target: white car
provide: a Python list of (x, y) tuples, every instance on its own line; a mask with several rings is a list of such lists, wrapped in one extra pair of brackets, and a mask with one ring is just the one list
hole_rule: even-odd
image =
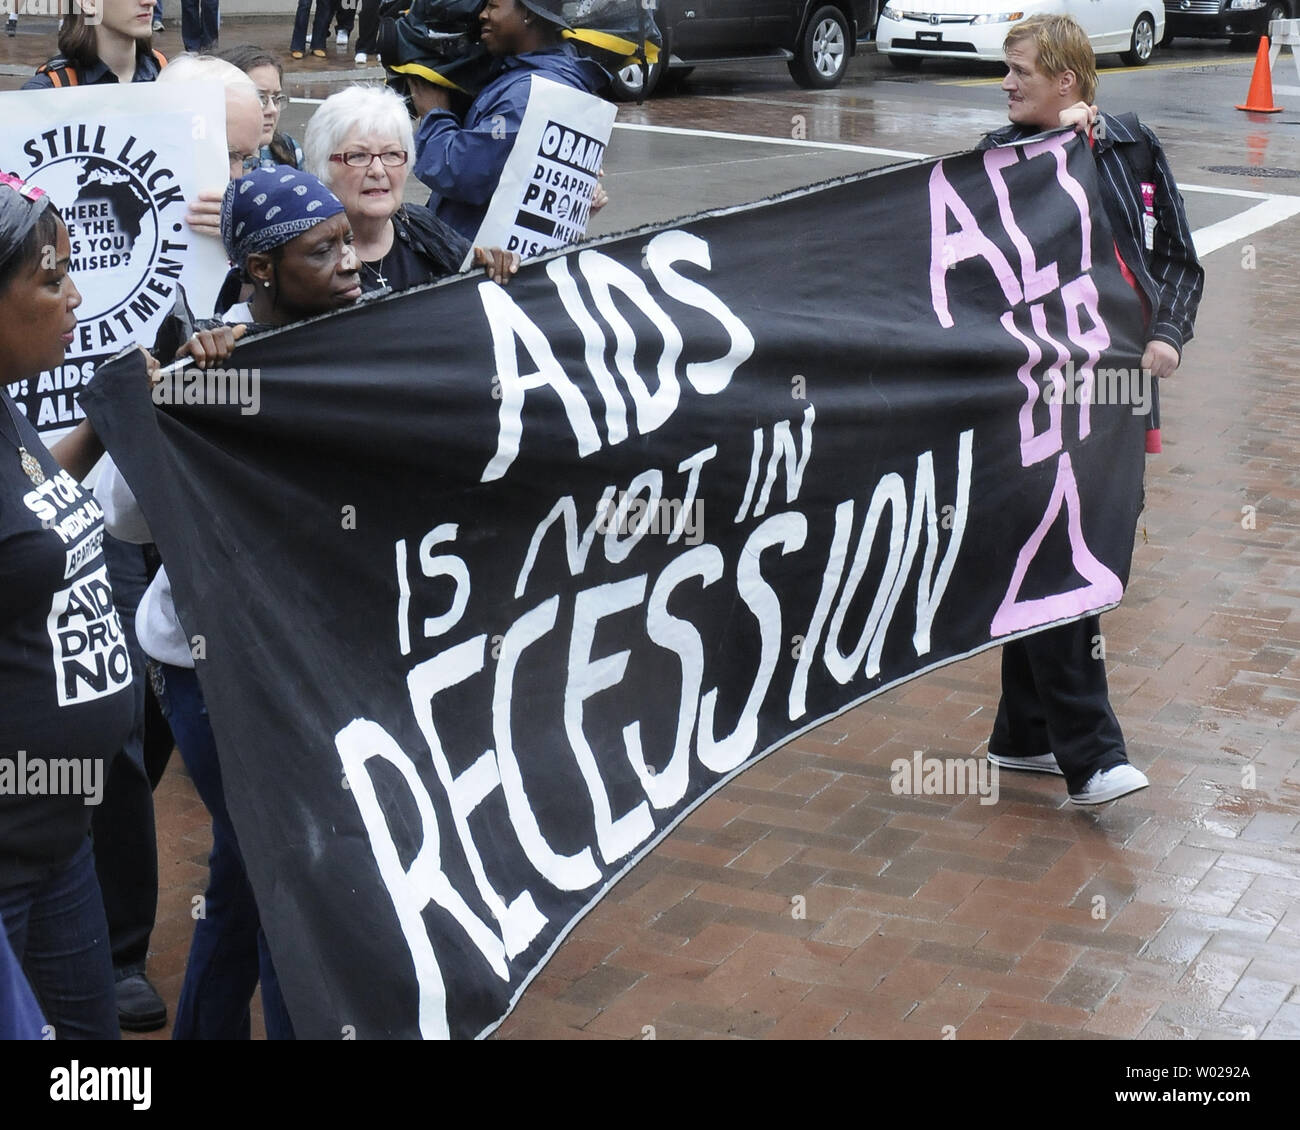
[(973, 59), (997, 62), (1003, 61), (1003, 39), (1012, 24), (1035, 14), (1069, 14), (1086, 30), (1096, 54), (1119, 53), (1130, 66), (1145, 65), (1165, 32), (1164, 0), (889, 0), (879, 18), (876, 35), (877, 49), (900, 69), (917, 70), (925, 58)]

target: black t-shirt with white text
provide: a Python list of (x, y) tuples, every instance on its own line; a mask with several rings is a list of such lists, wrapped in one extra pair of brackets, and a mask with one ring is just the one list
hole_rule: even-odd
[[(88, 833), (93, 802), (101, 801), (108, 763), (130, 732), (134, 709), (131, 663), (102, 553), (103, 513), (95, 499), (61, 468), (8, 394), (0, 387), (0, 623), (0, 888), (47, 877), (68, 859)], [(38, 487), (22, 469), (14, 434), (15, 419), (23, 447), (40, 461), (47, 480)]]

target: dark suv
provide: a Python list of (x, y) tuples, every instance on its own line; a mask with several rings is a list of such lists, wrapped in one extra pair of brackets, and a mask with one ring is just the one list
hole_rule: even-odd
[(866, 39), (874, 29), (880, 0), (657, 0), (653, 15), (665, 41), (660, 63), (650, 67), (646, 83), (640, 67), (626, 67), (614, 76), (615, 95), (626, 100), (647, 94), (664, 78), (682, 78), (697, 65), (760, 59), (785, 59), (796, 83), (804, 88), (825, 89), (840, 84), (860, 36)]
[(1254, 49), (1261, 34), (1266, 33), (1268, 24), (1271, 20), (1293, 18), (1300, 10), (1300, 0), (1165, 0), (1166, 26), (1161, 45), (1166, 46), (1176, 37), (1215, 38), (1229, 36), (1234, 47), (1247, 50)]

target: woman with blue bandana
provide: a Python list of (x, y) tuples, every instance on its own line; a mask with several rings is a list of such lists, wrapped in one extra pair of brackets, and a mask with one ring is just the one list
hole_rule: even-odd
[[(250, 1034), (250, 1002), (260, 979), (267, 1038), (292, 1039), (293, 1034), (226, 803), (217, 752), (185, 630), (177, 618), (164, 564), (142, 599), (137, 623), (141, 647), (156, 662), (155, 689), (170, 723), (187, 770), (212, 819), (213, 843), (203, 917), (197, 919), (173, 1030), (174, 1039), (248, 1039)], [(256, 170), (228, 186), (221, 205), (222, 238), (239, 281), (253, 284), (250, 298), (225, 312), (224, 321), (257, 332), (352, 305), (362, 294), (351, 232), (342, 204), (313, 175), (285, 166)], [(96, 489), (109, 528), (132, 541), (152, 540), (128, 488), (114, 469)], [(205, 364), (220, 363), (234, 344), (234, 334), (208, 339), (217, 349), (205, 357)]]
[(246, 322), (258, 327), (278, 326), (352, 305), (361, 297), (360, 262), (353, 248), (352, 231), (342, 204), (315, 176), (286, 166), (269, 169), (258, 169), (228, 186), (222, 203), (221, 224), (223, 242), (242, 282), (254, 285), (250, 300), (225, 312), (225, 322)]

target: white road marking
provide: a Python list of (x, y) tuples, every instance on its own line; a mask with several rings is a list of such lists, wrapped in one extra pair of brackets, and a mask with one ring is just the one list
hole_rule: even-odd
[(1264, 229), (1300, 214), (1300, 197), (1278, 195), (1265, 200), (1241, 213), (1194, 232), (1193, 238), (1198, 256), (1204, 257), (1215, 251), (1238, 242)]
[(910, 160), (925, 159), (929, 155), (921, 153), (840, 143), (820, 142), (787, 138), (771, 137), (714, 131), (616, 122), (614, 129), (623, 130), (748, 143), (755, 143), (811, 149), (821, 149), (869, 154)]
[(1281, 95), (1300, 96), (1300, 87), (1274, 84), (1272, 90), (1275, 95), (1279, 94)]

